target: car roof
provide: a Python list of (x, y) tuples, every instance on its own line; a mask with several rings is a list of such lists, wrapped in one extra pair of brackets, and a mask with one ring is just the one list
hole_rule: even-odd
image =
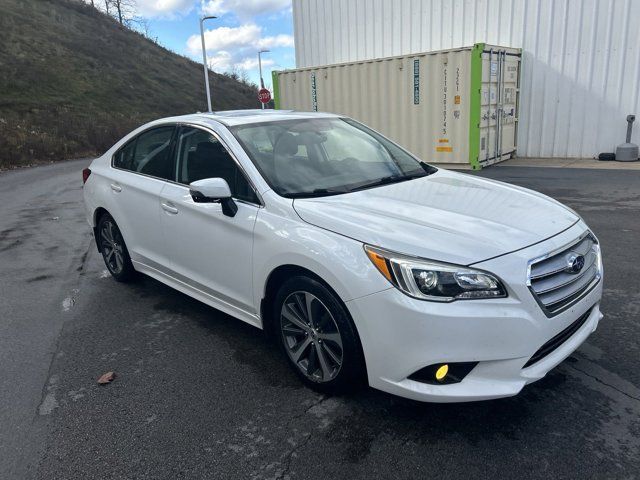
[(152, 123), (170, 121), (174, 122), (197, 123), (209, 123), (214, 122), (221, 123), (227, 126), (232, 126), (284, 120), (290, 120), (316, 118), (339, 118), (339, 115), (329, 113), (317, 112), (302, 112), (289, 110), (255, 109), (248, 109), (244, 110), (238, 110), (218, 111), (209, 113), (202, 112), (174, 117), (160, 119)]

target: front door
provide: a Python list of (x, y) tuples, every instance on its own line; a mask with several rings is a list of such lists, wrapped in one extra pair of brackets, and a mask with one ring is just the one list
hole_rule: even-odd
[[(184, 126), (179, 129), (176, 146), (176, 183), (166, 183), (160, 195), (162, 229), (175, 278), (193, 288), (212, 296), (226, 307), (251, 315), (258, 313), (253, 301), (252, 280), (252, 261), (253, 231), (259, 208), (259, 201), (252, 187), (234, 159), (216, 136), (204, 129)], [(238, 210), (235, 216), (231, 217), (224, 214), (220, 203), (195, 203), (189, 192), (189, 183), (205, 178), (224, 178), (229, 185)]]

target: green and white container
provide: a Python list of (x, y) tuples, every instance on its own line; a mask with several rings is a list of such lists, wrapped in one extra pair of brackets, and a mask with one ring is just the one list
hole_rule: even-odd
[(374, 128), (426, 161), (445, 166), (477, 169), (513, 157), (516, 151), (519, 84), (521, 53), (519, 49), (479, 44), (469, 47), (339, 64), (273, 72), (273, 87), (276, 108), (306, 111), (323, 111), (347, 115)]

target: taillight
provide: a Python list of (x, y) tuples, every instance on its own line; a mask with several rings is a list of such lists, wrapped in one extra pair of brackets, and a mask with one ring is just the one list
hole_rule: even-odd
[(88, 168), (86, 168), (82, 170), (83, 185), (85, 184), (89, 177), (91, 173), (91, 170)]

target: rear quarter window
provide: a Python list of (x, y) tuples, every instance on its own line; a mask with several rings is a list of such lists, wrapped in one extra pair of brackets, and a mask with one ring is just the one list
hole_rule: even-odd
[(128, 170), (132, 170), (133, 161), (134, 157), (135, 149), (137, 139), (135, 139), (126, 144), (126, 145), (116, 152), (113, 159), (113, 165), (114, 167)]
[(116, 153), (113, 158), (113, 165), (114, 167), (136, 172), (164, 179), (173, 180), (174, 175), (173, 158), (171, 154), (172, 146), (172, 140), (175, 126), (164, 126), (151, 129), (143, 132), (120, 149)]

